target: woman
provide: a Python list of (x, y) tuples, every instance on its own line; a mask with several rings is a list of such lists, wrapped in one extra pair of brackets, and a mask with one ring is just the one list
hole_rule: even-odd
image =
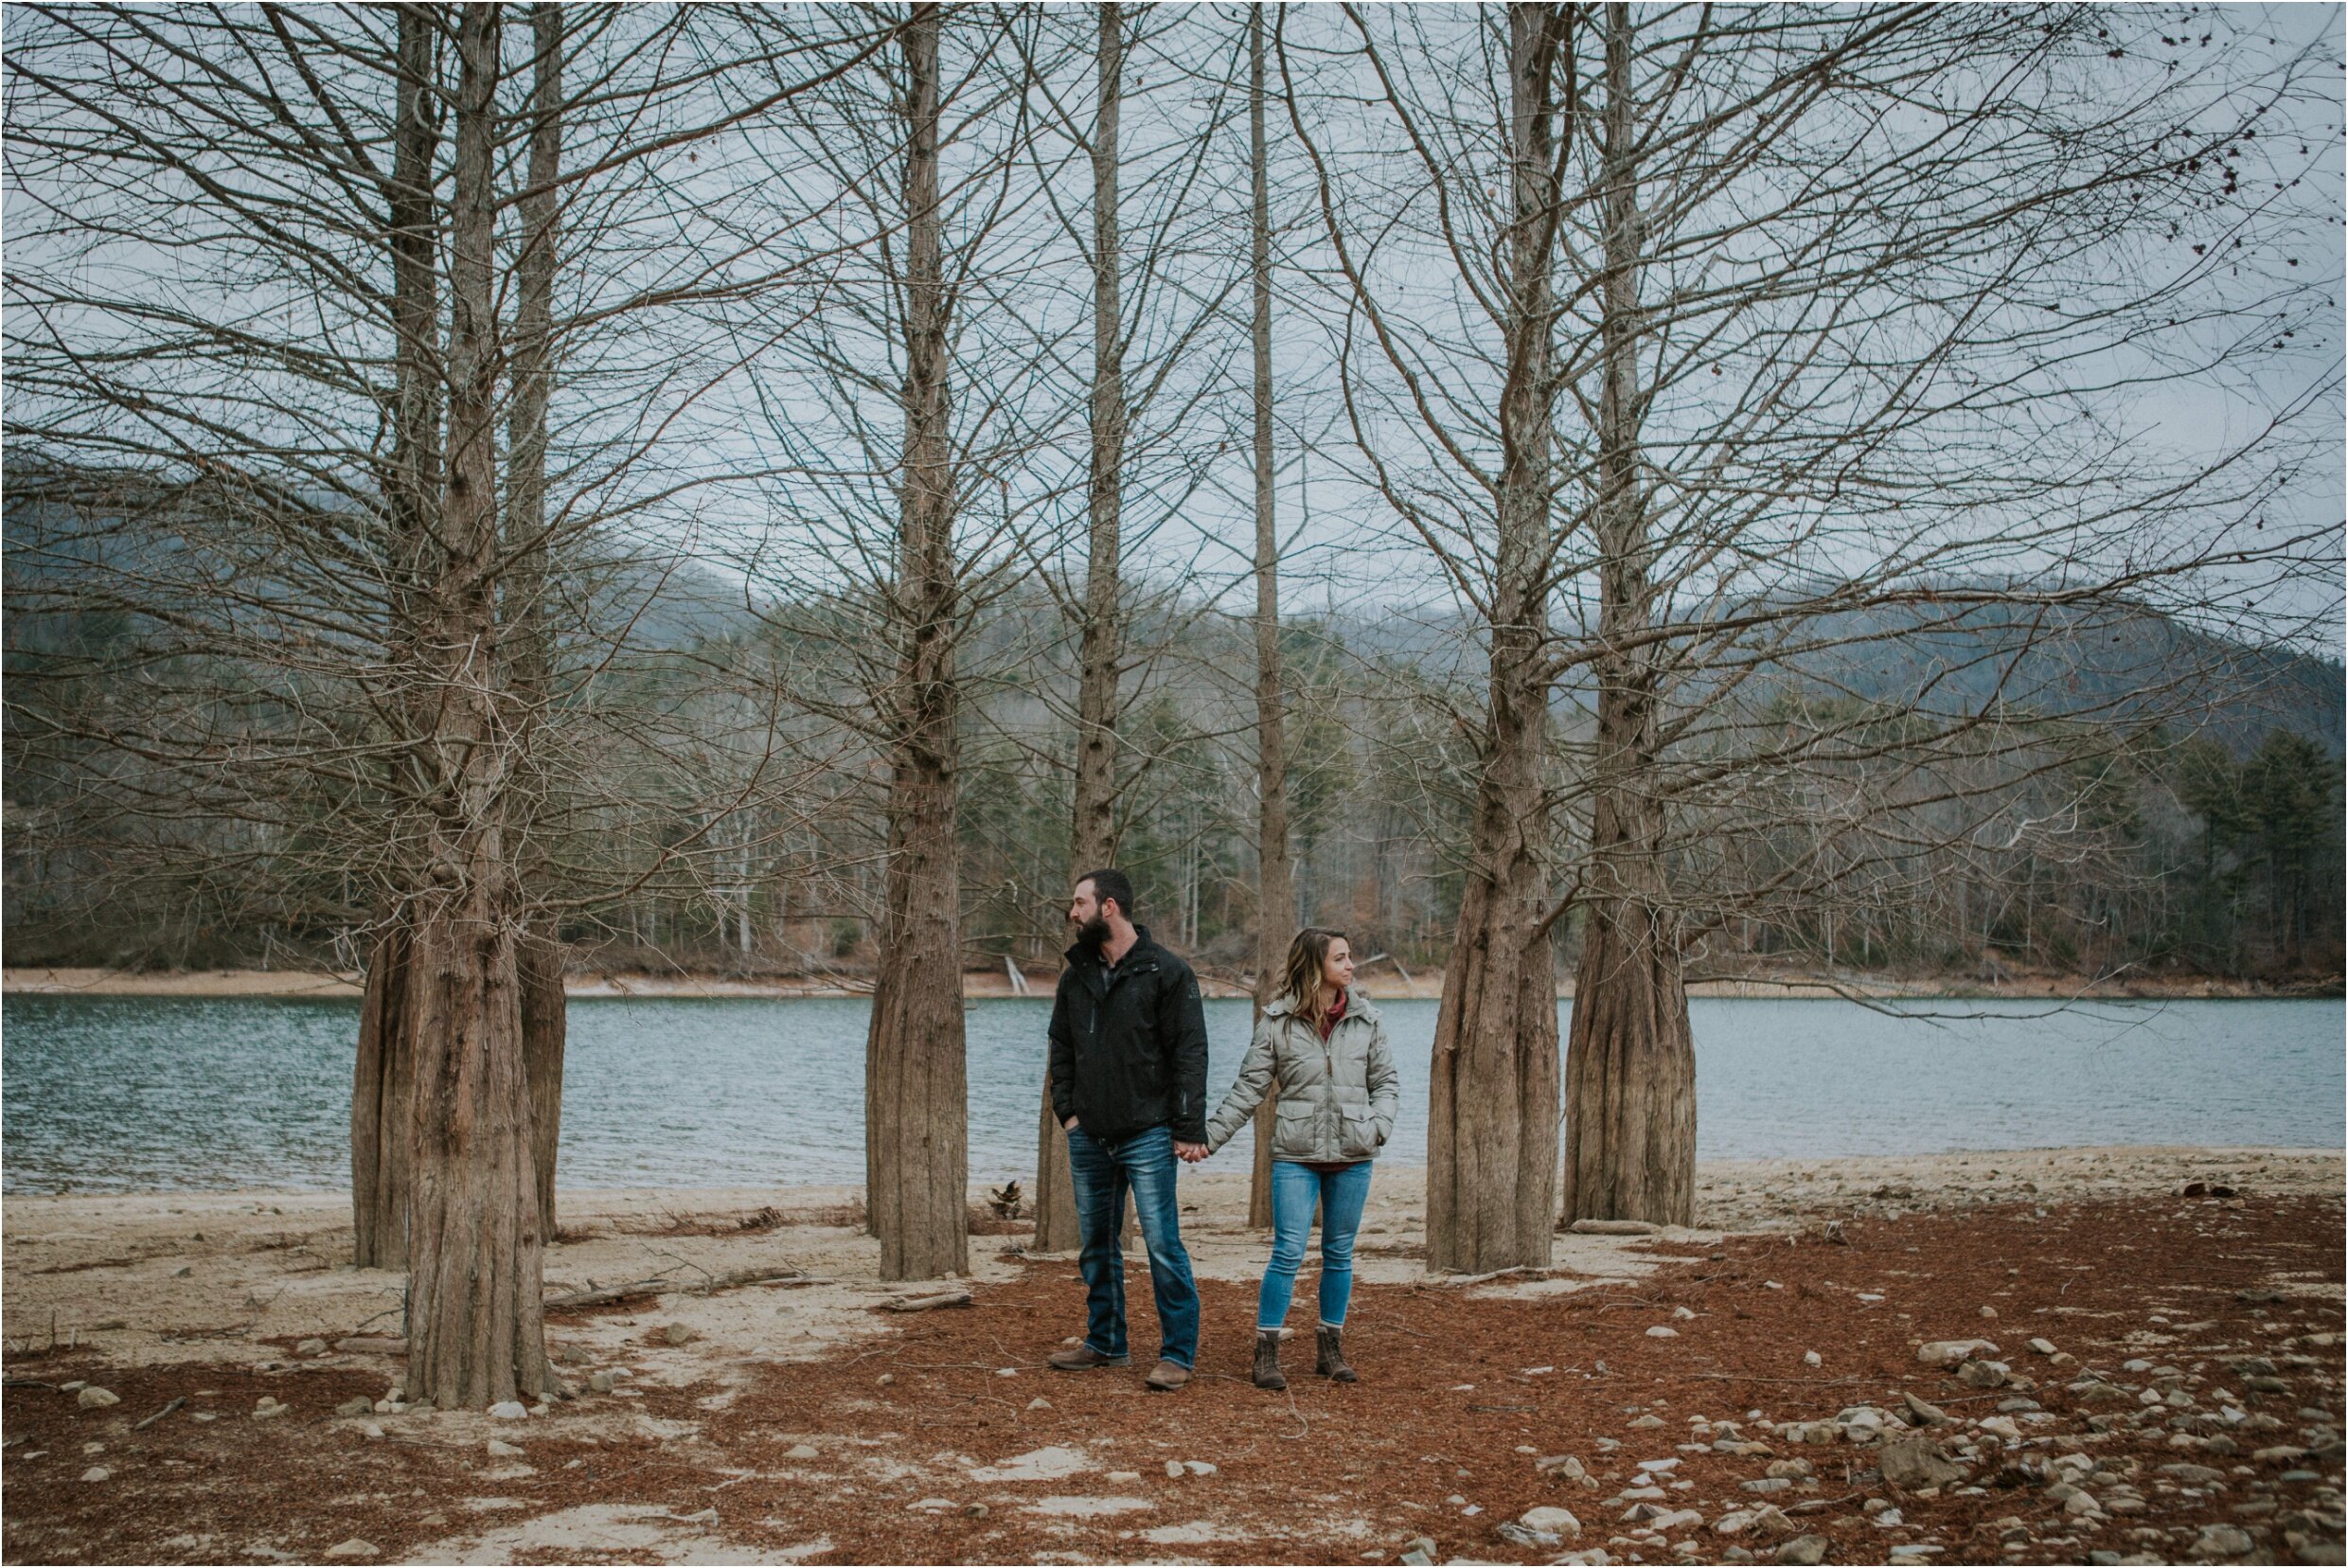
[(1208, 1124), (1208, 1153), (1221, 1149), (1277, 1084), (1272, 1174), (1274, 1245), (1259, 1292), (1254, 1382), (1270, 1390), (1286, 1388), (1278, 1359), (1280, 1335), (1317, 1203), (1323, 1221), (1316, 1372), (1342, 1382), (1358, 1381), (1343, 1353), (1342, 1329), (1351, 1289), (1354, 1242), (1369, 1187), (1373, 1161), (1392, 1133), (1396, 1112), (1398, 1078), (1379, 1015), (1353, 985), (1353, 959), (1344, 935), (1308, 928), (1299, 933), (1289, 953), (1281, 991), (1265, 1008), (1237, 1078)]

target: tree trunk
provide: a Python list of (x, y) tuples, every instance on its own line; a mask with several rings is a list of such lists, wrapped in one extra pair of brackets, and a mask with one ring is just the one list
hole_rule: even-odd
[(1556, 1150), (1557, 1063), (1555, 974), (1544, 910), (1546, 811), (1543, 774), (1549, 686), (1547, 635), (1551, 538), (1553, 268), (1557, 209), (1551, 79), (1572, 21), (1565, 8), (1520, 5), (1509, 8), (1514, 223), (1510, 234), (1505, 379), (1499, 410), (1503, 447), (1489, 619), (1488, 703), (1470, 830), (1470, 858), (1438, 1016), (1431, 1074), (1427, 1234), (1431, 1267), (1471, 1273), (1546, 1264), (1550, 1256)]
[[(418, 673), (422, 566), (442, 485), (436, 216), (432, 188), (437, 145), (432, 23), (418, 7), (401, 6), (395, 21), (400, 73), (395, 90), (395, 146), (385, 219), (394, 277), (394, 379), (392, 452), (382, 478), (387, 524), (384, 569), (387, 594), (386, 665), (411, 677)], [(367, 969), (355, 1063), (351, 1147), (355, 1262), (362, 1267), (405, 1267), (414, 1021), (411, 985), (412, 907), (401, 900), (378, 936)], [(413, 739), (430, 718), (412, 688), (393, 699)], [(395, 795), (414, 790), (416, 776), (403, 765), (389, 781)]]
[[(1257, 1019), (1277, 989), (1296, 921), (1289, 850), (1280, 631), (1271, 352), (1272, 279), (1266, 127), (1263, 10), (1252, 9), (1249, 23), (1252, 223), (1255, 618), (1258, 797), (1258, 880), (1254, 1012)], [(1254, 1117), (1254, 1149), (1248, 1204), (1248, 1224), (1259, 1228), (1272, 1225), (1272, 1147), (1278, 1090), (1275, 1080)]]
[(543, 930), (526, 931), (518, 938), (517, 960), (523, 1055), (530, 1099), (532, 1162), (541, 1237), (551, 1243), (558, 1230), (556, 1189), (567, 1018), (567, 997), (563, 987), (568, 949)]
[[(1092, 147), (1094, 191), (1094, 366), (1091, 396), (1088, 571), (1079, 629), (1078, 703), (1070, 876), (1109, 865), (1113, 858), (1121, 617), (1121, 480), (1127, 418), (1122, 371), (1118, 140), (1123, 45), (1121, 7), (1112, 0), (1096, 8), (1097, 110)], [(1047, 1080), (1039, 1127), (1036, 1247), (1044, 1251), (1071, 1251), (1079, 1244), (1065, 1135), (1054, 1113)]]
[(362, 1268), (401, 1269), (406, 1265), (406, 1214), (413, 1058), (411, 994), (411, 932), (404, 907), (388, 920), (373, 946), (365, 973), (351, 1109), (351, 1149), (355, 1265)]
[(953, 498), (947, 377), (950, 303), (943, 276), (938, 164), (940, 6), (915, 5), (900, 39), (907, 71), (901, 101), (907, 118), (904, 434), (899, 575), (894, 597), (900, 638), (898, 672), (886, 703), (891, 738), (886, 922), (867, 1048), (868, 1215), (881, 1243), (880, 1277), (912, 1280), (968, 1271), (966, 1059), (960, 972), (957, 824), (958, 693), (953, 650), (958, 610), (952, 546)]
[(479, 1406), (552, 1389), (541, 1319), (542, 1256), (516, 953), (516, 893), (504, 820), (513, 764), (498, 650), (497, 579), (499, 552), (494, 405), (499, 362), (494, 284), (496, 105), (500, 9), (479, 5), (455, 13), (459, 69), (451, 219), (451, 306), (448, 479), (422, 651), (436, 723), (428, 755), (436, 787), (427, 821), (428, 888), (416, 900), (414, 1116), (409, 1214), (409, 1393), (446, 1407)]
[(1669, 903), (1663, 861), (1665, 822), (1657, 769), (1657, 680), (1652, 654), (1637, 640), (1653, 620), (1652, 555), (1640, 468), (1640, 428), (1645, 405), (1638, 384), (1641, 227), (1637, 200), (1629, 7), (1606, 7), (1605, 275), (1602, 285), (1598, 532), (1600, 597), (1597, 717), (1592, 779), (1592, 838), (1582, 902), (1586, 924), (1568, 1050), (1563, 1219), (1625, 1219), (1669, 1224), (1692, 1223), (1695, 1181), (1695, 1070), (1678, 924)]
[[(518, 203), (524, 234), (516, 269), (516, 308), (508, 432), (506, 532), (509, 558), (503, 592), (509, 686), (520, 729), (511, 824), (525, 899), (543, 877), (534, 831), (546, 787), (543, 772), (531, 764), (552, 694), (553, 641), (546, 599), (550, 577), (550, 524), (547, 500), (548, 408), (554, 371), (552, 310), (560, 238), (562, 74), (560, 7), (540, 0), (530, 8), (534, 62), (525, 193)], [(540, 919), (521, 939), (518, 951), (524, 1056), (532, 1099), (532, 1143), (541, 1235), (551, 1240), (557, 1226), (555, 1196), (567, 1009), (562, 982), (566, 955), (550, 923)]]

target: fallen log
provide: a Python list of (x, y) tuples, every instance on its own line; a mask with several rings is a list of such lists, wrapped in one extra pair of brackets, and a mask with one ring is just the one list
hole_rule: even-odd
[(914, 1312), (944, 1308), (970, 1306), (972, 1298), (969, 1290), (959, 1290), (922, 1296), (894, 1299), (880, 1304), (883, 1310), (900, 1312)]
[(797, 1271), (776, 1271), (769, 1267), (737, 1271), (698, 1281), (679, 1279), (669, 1275), (653, 1276), (623, 1284), (543, 1298), (541, 1310), (566, 1309), (607, 1305), (651, 1296), (690, 1292), (706, 1295), (720, 1290), (767, 1283), (798, 1283), (806, 1277)]

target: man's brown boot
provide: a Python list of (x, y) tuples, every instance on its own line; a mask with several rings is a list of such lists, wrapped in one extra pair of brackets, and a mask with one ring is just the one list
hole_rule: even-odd
[(1280, 1335), (1278, 1330), (1259, 1330), (1256, 1337), (1253, 1376), (1254, 1386), (1272, 1391), (1286, 1390), (1287, 1381), (1279, 1367), (1279, 1350)]
[(1096, 1351), (1086, 1345), (1076, 1347), (1054, 1352), (1047, 1357), (1048, 1363), (1055, 1369), (1065, 1371), (1081, 1371), (1100, 1367), (1120, 1367), (1129, 1364), (1129, 1358), (1124, 1356), (1109, 1356)]
[(1190, 1369), (1167, 1360), (1161, 1360), (1145, 1381), (1147, 1387), (1153, 1391), (1167, 1392), (1177, 1391), (1185, 1385), (1192, 1376)]
[(1358, 1381), (1357, 1374), (1344, 1359), (1342, 1345), (1342, 1327), (1324, 1324), (1317, 1327), (1317, 1345), (1316, 1373), (1336, 1381), (1349, 1383)]

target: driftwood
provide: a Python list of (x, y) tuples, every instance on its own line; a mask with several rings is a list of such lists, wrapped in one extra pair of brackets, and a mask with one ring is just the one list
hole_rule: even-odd
[(402, 1336), (374, 1335), (353, 1335), (336, 1342), (334, 1348), (338, 1353), (362, 1354), (404, 1355), (408, 1350), (408, 1340)]
[(178, 1397), (173, 1399), (161, 1409), (133, 1425), (133, 1431), (142, 1431), (166, 1417), (186, 1405), (188, 1400), (184, 1397)]
[(564, 1309), (605, 1305), (649, 1296), (688, 1292), (706, 1294), (721, 1290), (755, 1284), (812, 1282), (797, 1271), (776, 1271), (771, 1268), (756, 1268), (709, 1276), (700, 1281), (683, 1280), (667, 1275), (653, 1276), (624, 1284), (547, 1297), (542, 1302), (542, 1310)]
[(893, 1299), (880, 1304), (883, 1310), (901, 1312), (912, 1312), (945, 1308), (970, 1306), (972, 1298), (968, 1290), (957, 1290), (922, 1296)]

